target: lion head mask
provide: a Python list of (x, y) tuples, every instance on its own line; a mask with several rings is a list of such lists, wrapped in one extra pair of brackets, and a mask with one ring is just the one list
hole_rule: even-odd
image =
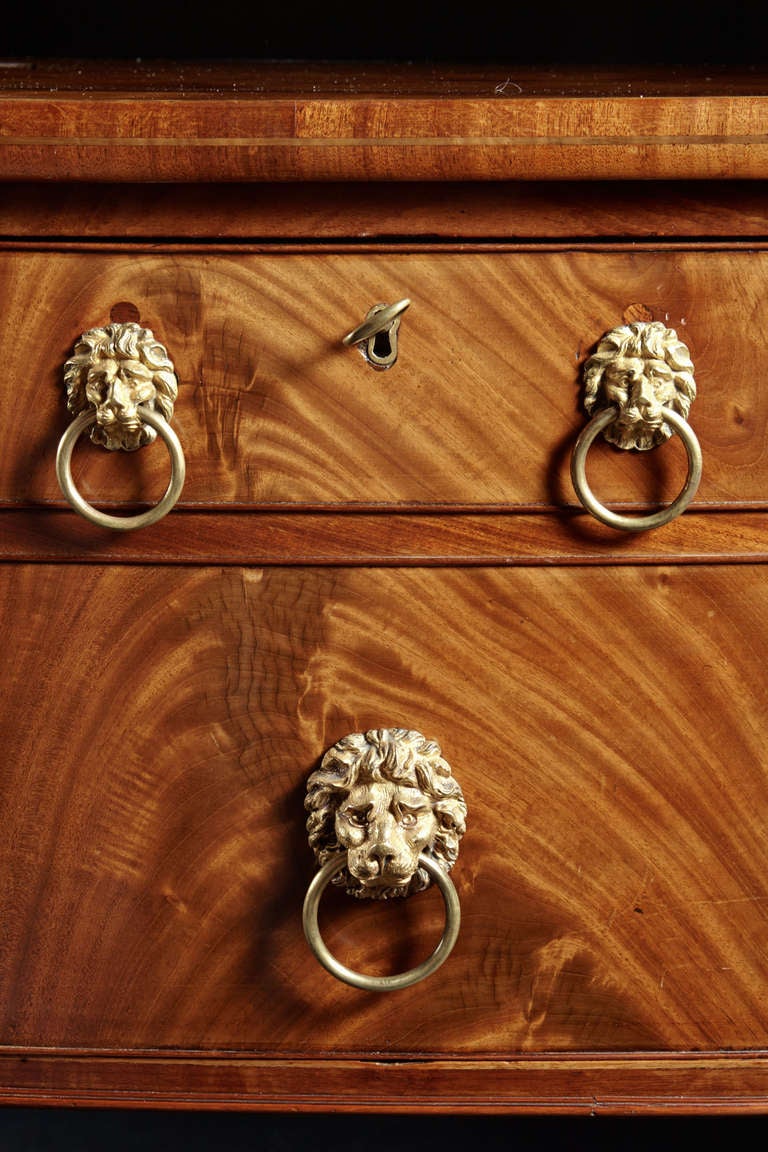
[(426, 888), (431, 881), (425, 869), (417, 867), (420, 852), (433, 857), (448, 873), (458, 856), (459, 843), (465, 830), (466, 807), (461, 790), (438, 746), (416, 731), (394, 728), (352, 734), (341, 739), (324, 756), (320, 766), (308, 779), (305, 806), (310, 814), (307, 823), (310, 845), (320, 866), (337, 853), (346, 853), (347, 863), (334, 882), (345, 886), (350, 895), (379, 899), (407, 895)]
[(140, 406), (157, 410), (170, 422), (178, 389), (174, 368), (163, 346), (155, 338), (151, 330), (131, 322), (92, 329), (83, 334), (75, 346), (74, 354), (65, 364), (65, 381), (69, 410), (76, 415), (90, 406), (96, 409), (96, 419), (91, 432), (92, 441), (111, 450), (122, 449), (132, 451), (155, 440), (156, 432), (141, 420)]
[(601, 340), (596, 351), (584, 365), (585, 405), (588, 414), (612, 404), (617, 408), (617, 418), (604, 430), (606, 440), (623, 448), (650, 449), (670, 437), (673, 431), (664, 420), (664, 408), (671, 408), (686, 420), (696, 392), (692, 361), (686, 345), (678, 339), (677, 333), (660, 322), (636, 322), (610, 330)]

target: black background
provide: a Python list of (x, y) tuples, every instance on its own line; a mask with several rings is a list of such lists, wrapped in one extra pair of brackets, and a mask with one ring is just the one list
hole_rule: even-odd
[[(353, 4), (336, 0), (306, 5), (218, 0), (160, 0), (146, 5), (124, 0), (5, 1), (0, 8), (0, 58), (31, 57), (178, 59), (380, 60), (475, 63), (500, 62), (515, 66), (617, 69), (643, 67), (763, 70), (768, 60), (768, 1), (711, 5), (637, 0), (562, 3), (471, 0), (464, 4), (396, 0)], [(416, 1152), (425, 1149), (483, 1148), (489, 1152), (534, 1148), (584, 1148), (620, 1152), (676, 1152), (681, 1141), (763, 1141), (768, 1130), (764, 1117), (523, 1117), (290, 1115), (16, 1108), (0, 1109), (0, 1152), (124, 1152), (135, 1149), (151, 1152), (179, 1144), (189, 1152), (202, 1150), (284, 1152), (306, 1148), (336, 1152)]]
[(529, 0), (525, 4), (511, 0), (359, 0), (310, 0), (306, 4), (236, 0), (159, 0), (149, 3), (122, 0), (4, 0), (0, 7), (0, 56), (52, 56), (98, 58), (241, 58), (468, 61), (496, 60), (547, 67), (566, 64), (615, 68), (638, 64), (754, 66), (766, 62), (766, 1), (719, 4), (649, 0), (572, 0)]
[(315, 1152), (566, 1152), (581, 1149), (597, 1152), (679, 1152), (695, 1143), (722, 1148), (724, 1140), (742, 1148), (742, 1141), (760, 1149), (768, 1127), (764, 1117), (716, 1117), (526, 1117), (287, 1115), (96, 1111), (10, 1109), (0, 1110), (0, 1147), (5, 1152), (161, 1152), (177, 1146), (185, 1152), (298, 1152), (305, 1149)]

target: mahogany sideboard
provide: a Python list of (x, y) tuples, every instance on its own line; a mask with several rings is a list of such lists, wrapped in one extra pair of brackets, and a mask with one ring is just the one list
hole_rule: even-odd
[[(768, 693), (764, 666), (768, 642), (768, 391), (768, 82), (757, 76), (540, 74), (477, 68), (168, 65), (6, 61), (0, 69), (0, 171), (2, 688), (0, 1014), (0, 1102), (289, 1110), (627, 1113), (768, 1111)], [(348, 733), (413, 728), (439, 744), (466, 796), (468, 827), (452, 874), (461, 906), (461, 930), (451, 956), (429, 979), (392, 993), (352, 989), (319, 966), (302, 935), (301, 906), (315, 867), (305, 831), (304, 788), (326, 750)], [(605, 333), (619, 325), (661, 322), (689, 348), (698, 392), (689, 416), (702, 450), (702, 482), (685, 513), (656, 530), (627, 533), (601, 524), (580, 505), (568, 474), (574, 443), (585, 422), (581, 370)], [(110, 323), (140, 323), (163, 342), (179, 380), (173, 421), (187, 464), (179, 503), (156, 524), (126, 533), (95, 526), (70, 508), (55, 479), (56, 447), (69, 423), (63, 369), (82, 333)], [(323, 899), (323, 936), (354, 970), (390, 974), (422, 961), (443, 931), (438, 891), (398, 901), (351, 900), (335, 890)], [(134, 453), (110, 453), (81, 439), (72, 457), (78, 492), (117, 516), (157, 502), (170, 467), (162, 442)], [(686, 475), (685, 449), (677, 436), (648, 454), (594, 445), (589, 476), (606, 502), (636, 513), (670, 503)], [(406, 299), (395, 365), (381, 372), (342, 339), (377, 304)]]

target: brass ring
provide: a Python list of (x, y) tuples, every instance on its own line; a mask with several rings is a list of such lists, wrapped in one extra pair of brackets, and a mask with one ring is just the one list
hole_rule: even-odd
[(346, 346), (363, 342), (386, 330), (410, 305), (410, 299), (406, 298), (393, 304), (381, 306), (374, 314), (369, 316), (357, 327), (342, 339), (342, 343)]
[(418, 966), (399, 974), (378, 977), (359, 973), (343, 965), (330, 953), (321, 936), (318, 924), (318, 910), (321, 897), (330, 880), (345, 867), (347, 858), (344, 852), (329, 859), (312, 879), (306, 894), (303, 909), (303, 924), (305, 936), (309, 945), (320, 964), (339, 980), (365, 991), (392, 991), (408, 987), (424, 979), (438, 969), (450, 955), (458, 936), (460, 925), (460, 906), (456, 890), (449, 876), (437, 862), (424, 854), (419, 855), (418, 867), (424, 868), (439, 888), (445, 902), (446, 920), (444, 933), (432, 955)]
[(670, 505), (654, 513), (642, 516), (623, 515), (610, 511), (594, 495), (586, 479), (586, 459), (588, 451), (594, 440), (616, 417), (617, 409), (612, 406), (598, 412), (580, 434), (575, 445), (571, 462), (571, 476), (574, 489), (585, 508), (600, 521), (613, 528), (630, 531), (640, 531), (660, 527), (681, 514), (691, 501), (697, 490), (702, 475), (702, 455), (698, 439), (687, 421), (672, 409), (664, 408), (664, 419), (680, 436), (684, 444), (688, 459), (688, 474), (682, 491)]
[(56, 457), (56, 474), (62, 492), (71, 506), (85, 518), (98, 526), (120, 531), (131, 530), (148, 526), (162, 518), (176, 503), (183, 487), (185, 476), (185, 460), (182, 448), (177, 436), (165, 418), (148, 408), (142, 407), (140, 411), (141, 419), (156, 431), (166, 443), (171, 459), (171, 476), (166, 492), (159, 502), (149, 510), (134, 516), (120, 517), (101, 512), (88, 503), (75, 488), (71, 472), (71, 458), (74, 447), (81, 434), (96, 422), (96, 408), (91, 408), (79, 414), (66, 429), (59, 444)]

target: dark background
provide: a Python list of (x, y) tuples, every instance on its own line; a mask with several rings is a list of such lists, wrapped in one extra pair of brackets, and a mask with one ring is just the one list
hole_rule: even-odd
[(566, 64), (615, 68), (639, 64), (752, 66), (766, 61), (766, 0), (714, 4), (652, 0), (526, 0), (355, 0), (308, 0), (303, 4), (236, 0), (156, 0), (148, 5), (124, 0), (4, 0), (0, 7), (0, 56), (54, 56), (95, 58), (234, 58), (467, 61), (495, 60), (548, 67)]
[[(479, 63), (485, 61), (543, 68), (571, 67), (609, 69), (646, 67), (763, 70), (768, 62), (768, 0), (712, 6), (685, 2), (583, 0), (567, 3), (472, 0), (462, 5), (434, 0), (361, 0), (357, 4), (338, 0), (305, 5), (236, 0), (160, 0), (145, 6), (126, 0), (28, 0), (0, 6), (0, 58), (31, 57), (186, 59), (376, 60)], [(153, 1152), (178, 1144), (190, 1152), (202, 1150), (284, 1152), (310, 1147), (318, 1152), (411, 1152), (472, 1147), (491, 1152), (544, 1147), (554, 1149), (588, 1148), (616, 1152), (676, 1152), (681, 1141), (763, 1141), (768, 1130), (764, 1117), (438, 1117), (317, 1115), (268, 1115), (0, 1108), (0, 1152)]]
[(298, 1152), (306, 1149), (312, 1152), (568, 1152), (579, 1149), (602, 1152), (679, 1152), (685, 1146), (722, 1147), (725, 1140), (736, 1146), (763, 1147), (767, 1125), (763, 1117), (468, 1117), (314, 1115), (284, 1116), (240, 1114), (128, 1112), (0, 1109), (0, 1148), (5, 1152), (162, 1152), (176, 1146), (186, 1152)]

